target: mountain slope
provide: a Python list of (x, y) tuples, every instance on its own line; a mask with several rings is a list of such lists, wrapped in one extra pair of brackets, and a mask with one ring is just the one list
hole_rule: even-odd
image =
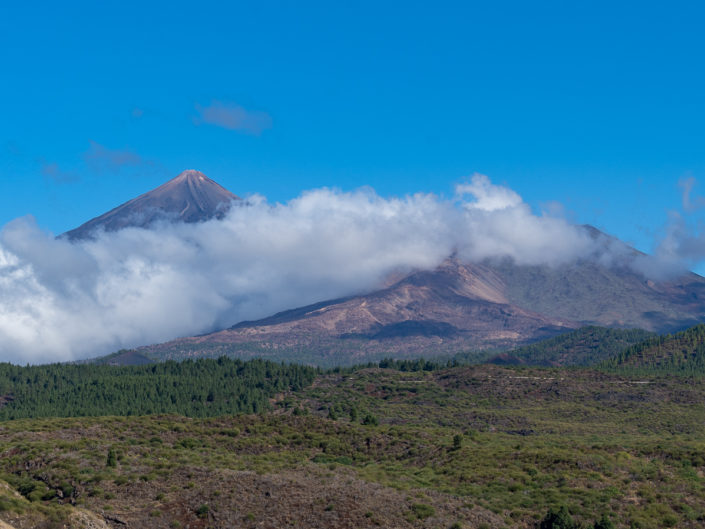
[[(671, 332), (705, 320), (705, 279), (692, 273), (667, 281), (658, 282), (647, 279), (630, 266), (629, 256), (637, 253), (622, 243), (609, 242), (622, 245), (621, 254), (625, 258), (606, 265), (587, 259), (556, 267), (519, 265), (509, 260), (486, 261), (481, 264), (461, 263), (451, 258), (436, 270), (415, 272), (391, 286), (365, 295), (329, 301), (283, 312), (256, 322), (242, 322), (229, 329), (198, 337), (185, 338), (145, 348), (142, 353), (153, 358), (180, 358), (203, 355), (216, 356), (223, 354), (245, 357), (262, 356), (284, 360), (306, 361), (321, 365), (338, 365), (378, 359), (382, 357), (435, 356), (482, 350), (507, 350), (584, 326), (642, 329), (653, 332)], [(585, 336), (586, 344), (562, 345), (558, 342), (552, 352), (541, 352), (539, 364), (579, 365), (604, 359), (606, 354), (616, 354), (621, 339), (625, 348), (648, 335), (624, 336), (606, 336), (613, 346), (598, 352)], [(476, 352), (467, 355), (479, 360), (484, 356)], [(528, 359), (538, 353), (524, 351)]]
[(705, 320), (705, 279), (691, 272), (667, 281), (650, 281), (631, 267), (628, 261), (605, 266), (594, 260), (585, 260), (555, 267), (543, 266), (519, 266), (509, 260), (485, 263), (506, 285), (505, 294), (509, 302), (554, 317), (558, 316), (588, 325), (627, 328), (640, 328), (655, 332), (668, 332), (685, 328)]
[(63, 234), (71, 240), (90, 238), (98, 230), (115, 231), (128, 227), (139, 227), (146, 228), (160, 220), (169, 220), (187, 222), (198, 222), (215, 218), (222, 218), (233, 201), (240, 201), (238, 197), (198, 171), (187, 170), (159, 187), (125, 203), (100, 216), (85, 223), (79, 227)]
[(470, 349), (505, 348), (554, 335), (579, 326), (574, 322), (558, 318), (550, 318), (508, 303), (503, 294), (504, 284), (492, 271), (481, 265), (459, 263), (456, 259), (449, 259), (436, 270), (413, 273), (387, 288), (365, 295), (329, 301), (280, 313), (259, 321), (239, 323), (229, 329), (202, 336), (178, 339), (164, 344), (139, 349), (144, 355), (161, 358), (184, 358), (190, 356), (232, 354), (239, 356), (265, 356), (281, 360), (308, 361), (325, 365), (353, 364), (392, 355), (399, 357), (450, 354)]

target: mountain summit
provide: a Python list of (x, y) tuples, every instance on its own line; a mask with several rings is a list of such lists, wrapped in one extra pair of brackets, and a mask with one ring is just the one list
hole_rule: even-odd
[(79, 227), (63, 234), (71, 240), (76, 240), (90, 238), (96, 230), (115, 231), (128, 227), (139, 227), (146, 228), (160, 220), (169, 220), (193, 223), (215, 218), (222, 218), (228, 210), (233, 201), (240, 201), (241, 199), (197, 170), (186, 170), (173, 179), (158, 187), (125, 203), (102, 215), (90, 220)]

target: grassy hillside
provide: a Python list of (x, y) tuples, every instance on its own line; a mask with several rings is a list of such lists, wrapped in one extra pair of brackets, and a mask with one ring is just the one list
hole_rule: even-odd
[(616, 355), (628, 347), (653, 337), (653, 333), (639, 329), (615, 329), (593, 326), (589, 326), (494, 356), (488, 361), (499, 364), (518, 364), (540, 366), (585, 366), (594, 365)]
[[(705, 520), (705, 379), (628, 377), (595, 371), (479, 366), (436, 369), (426, 363), (417, 371), (373, 368), (317, 375), (311, 384), (274, 394), (260, 413), (194, 419), (176, 415), (151, 416), (18, 419), (0, 422), (0, 478), (23, 496), (25, 517), (34, 509), (81, 508), (100, 517), (109, 527), (201, 528), (270, 527), (533, 528), (549, 510), (565, 506), (576, 521), (591, 525), (605, 514), (620, 528), (701, 527)], [(12, 521), (14, 504), (0, 504), (0, 520)]]
[(628, 348), (603, 364), (605, 368), (616, 371), (642, 373), (666, 373), (686, 375), (705, 375), (705, 325), (701, 324), (675, 334), (654, 337)]

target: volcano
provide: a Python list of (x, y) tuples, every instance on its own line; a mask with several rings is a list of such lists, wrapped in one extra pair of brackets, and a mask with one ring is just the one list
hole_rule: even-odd
[[(439, 356), (472, 350), (505, 350), (588, 325), (621, 328), (638, 328), (655, 332), (674, 332), (705, 320), (705, 278), (691, 272), (662, 281), (648, 279), (633, 266), (634, 260), (649, 257), (590, 226), (577, 227), (601, 244), (613, 258), (607, 263), (598, 255), (555, 266), (519, 264), (507, 257), (470, 263), (451, 256), (435, 269), (411, 271), (401, 277), (391, 278), (371, 291), (289, 310), (255, 321), (240, 322), (227, 329), (215, 328), (208, 334), (179, 338), (166, 343), (142, 347), (139, 352), (153, 359), (228, 355), (242, 357), (262, 356), (280, 360), (327, 365), (346, 365), (391, 356), (398, 357)], [(164, 184), (64, 234), (71, 240), (90, 238), (103, 231), (110, 232), (129, 227), (156, 228), (156, 222), (197, 222), (223, 218), (233, 204), (245, 204), (241, 199), (198, 171), (188, 170)]]
[(103, 214), (62, 235), (70, 240), (78, 240), (91, 238), (101, 231), (112, 232), (131, 227), (148, 228), (156, 222), (165, 221), (194, 223), (223, 217), (227, 212), (233, 203), (241, 202), (241, 199), (197, 170), (186, 170), (170, 181)]

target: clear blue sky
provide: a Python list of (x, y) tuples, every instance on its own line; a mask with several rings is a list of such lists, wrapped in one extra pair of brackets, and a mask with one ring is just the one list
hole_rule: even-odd
[(698, 2), (161, 2), (3, 2), (0, 11), (0, 124), (0, 226), (19, 216), (33, 214), (43, 228), (59, 234), (163, 182), (187, 168), (199, 169), (238, 195), (259, 192), (274, 201), (285, 201), (313, 187), (332, 186), (348, 190), (367, 184), (385, 196), (424, 191), (450, 195), (454, 184), (476, 171), (516, 190), (537, 210), (550, 201), (562, 202), (576, 222), (593, 224), (646, 250), (672, 211), (681, 210), (679, 179), (691, 176), (705, 181), (705, 4)]

